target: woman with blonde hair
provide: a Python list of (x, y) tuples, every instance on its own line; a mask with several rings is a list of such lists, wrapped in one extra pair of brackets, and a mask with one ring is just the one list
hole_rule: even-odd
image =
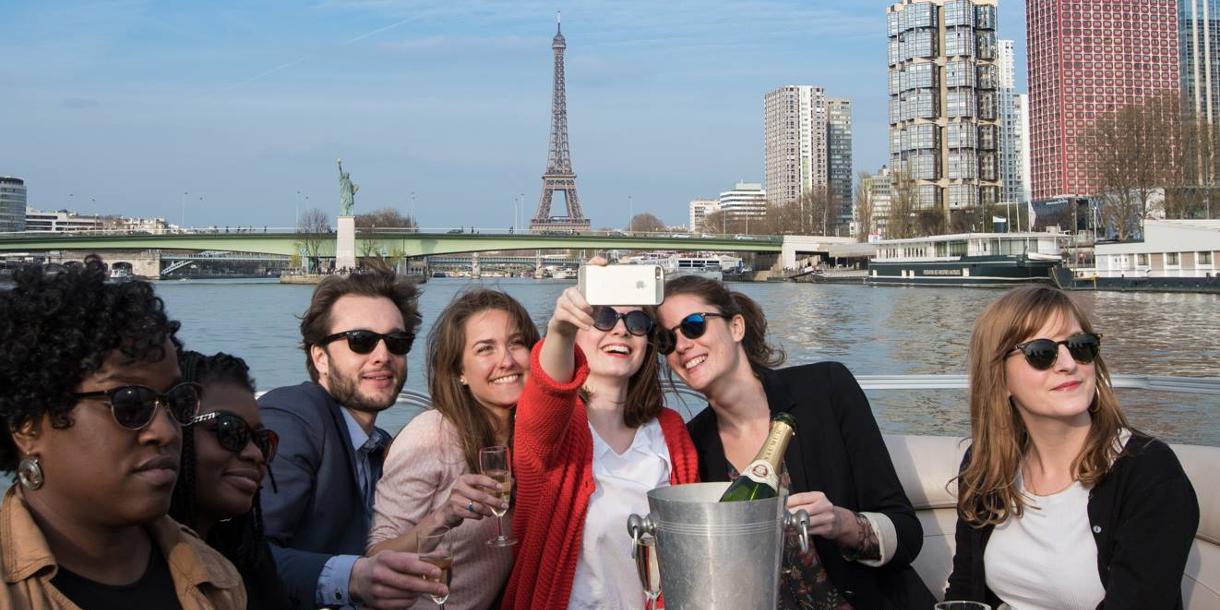
[(454, 610), (487, 608), (492, 606), (514, 563), (512, 550), (489, 548), (484, 542), (497, 536), (497, 524), (492, 509), (508, 509), (507, 502), (499, 498), (499, 482), (479, 473), (479, 450), (489, 446), (511, 444), (515, 408), (528, 376), (530, 350), (540, 336), (523, 306), (504, 292), (476, 288), (459, 294), (438, 317), (429, 335), (427, 360), (429, 388), (433, 408), (415, 417), (396, 437), (386, 457), (383, 476), (377, 484), (373, 521), (369, 536), (369, 555), (382, 550), (415, 551), (418, 537), (448, 528), (456, 569), (449, 587), (453, 594), (445, 604)]
[(956, 549), (946, 597), (1007, 605), (1015, 609), (1181, 608), (1180, 583), (1200, 514), (1195, 493), (1173, 451), (1164, 443), (1132, 429), (1118, 405), (1100, 349), (1101, 338), (1085, 314), (1065, 293), (1049, 286), (1026, 286), (1010, 291), (991, 304), (976, 321), (971, 340), (969, 361), (972, 443), (956, 480), (959, 488)]

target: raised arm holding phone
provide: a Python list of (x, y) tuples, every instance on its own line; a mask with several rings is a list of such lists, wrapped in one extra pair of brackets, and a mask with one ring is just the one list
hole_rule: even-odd
[[(643, 608), (644, 594), (629, 553), (631, 542), (625, 527), (628, 514), (647, 512), (646, 492), (658, 486), (694, 482), (697, 477), (696, 455), (679, 414), (663, 407), (656, 348), (651, 339), (656, 325), (653, 313), (647, 307), (591, 305), (579, 288), (571, 287), (559, 296), (544, 339), (532, 350), (531, 371), (516, 411), (514, 468), (518, 492), (512, 532), (522, 542), (505, 595), (504, 608)], [(614, 271), (599, 277), (629, 277), (627, 287), (635, 291), (638, 272), (630, 270), (622, 275)], [(603, 280), (601, 294), (623, 295)], [(606, 261), (594, 258), (584, 274)]]

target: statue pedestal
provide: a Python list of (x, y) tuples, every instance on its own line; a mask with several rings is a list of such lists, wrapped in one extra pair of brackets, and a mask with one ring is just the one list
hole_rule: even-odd
[(335, 270), (354, 270), (356, 266), (356, 257), (355, 234), (354, 216), (338, 216), (337, 221), (337, 236)]

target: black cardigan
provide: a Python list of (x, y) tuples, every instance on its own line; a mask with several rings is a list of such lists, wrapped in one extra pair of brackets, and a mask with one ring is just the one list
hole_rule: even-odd
[[(797, 431), (785, 454), (785, 464), (791, 480), (791, 492), (822, 491), (834, 505), (857, 511), (883, 513), (891, 519), (897, 532), (897, 548), (892, 560), (880, 569), (845, 560), (835, 542), (818, 537), (813, 540), (831, 581), (856, 609), (931, 607), (935, 601), (909, 565), (922, 548), (923, 530), (900, 483), (864, 392), (845, 366), (833, 361), (775, 370), (760, 368), (755, 370), (763, 384), (771, 413), (785, 411), (795, 415)], [(720, 436), (715, 411), (707, 407), (687, 424), (698, 454), (701, 481), (727, 481), (729, 466)]]
[[(1099, 577), (1106, 592), (1099, 609), (1182, 609), (1181, 583), (1189, 550), (1199, 523), (1199, 509), (1195, 491), (1172, 450), (1164, 442), (1136, 433), (1130, 439), (1104, 479), (1090, 491), (1087, 510), (1097, 548)], [(945, 599), (990, 602), (994, 607), (1002, 601), (986, 587), (983, 557), (993, 526), (974, 528), (959, 517), (956, 528), (956, 551)], [(961, 466), (969, 464), (971, 454), (968, 450)]]

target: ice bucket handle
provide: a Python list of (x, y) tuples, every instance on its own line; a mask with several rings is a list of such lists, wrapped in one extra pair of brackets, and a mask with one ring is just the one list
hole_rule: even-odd
[(656, 537), (656, 526), (650, 514), (644, 517), (634, 514), (630, 514), (628, 521), (628, 531), (632, 538), (632, 555), (633, 559), (638, 559), (638, 550), (640, 546), (640, 537), (646, 534)]
[(810, 544), (808, 531), (809, 517), (808, 512), (802, 509), (792, 513), (786, 513), (784, 519), (784, 525), (785, 529), (797, 530), (800, 549), (802, 554), (808, 553)]

